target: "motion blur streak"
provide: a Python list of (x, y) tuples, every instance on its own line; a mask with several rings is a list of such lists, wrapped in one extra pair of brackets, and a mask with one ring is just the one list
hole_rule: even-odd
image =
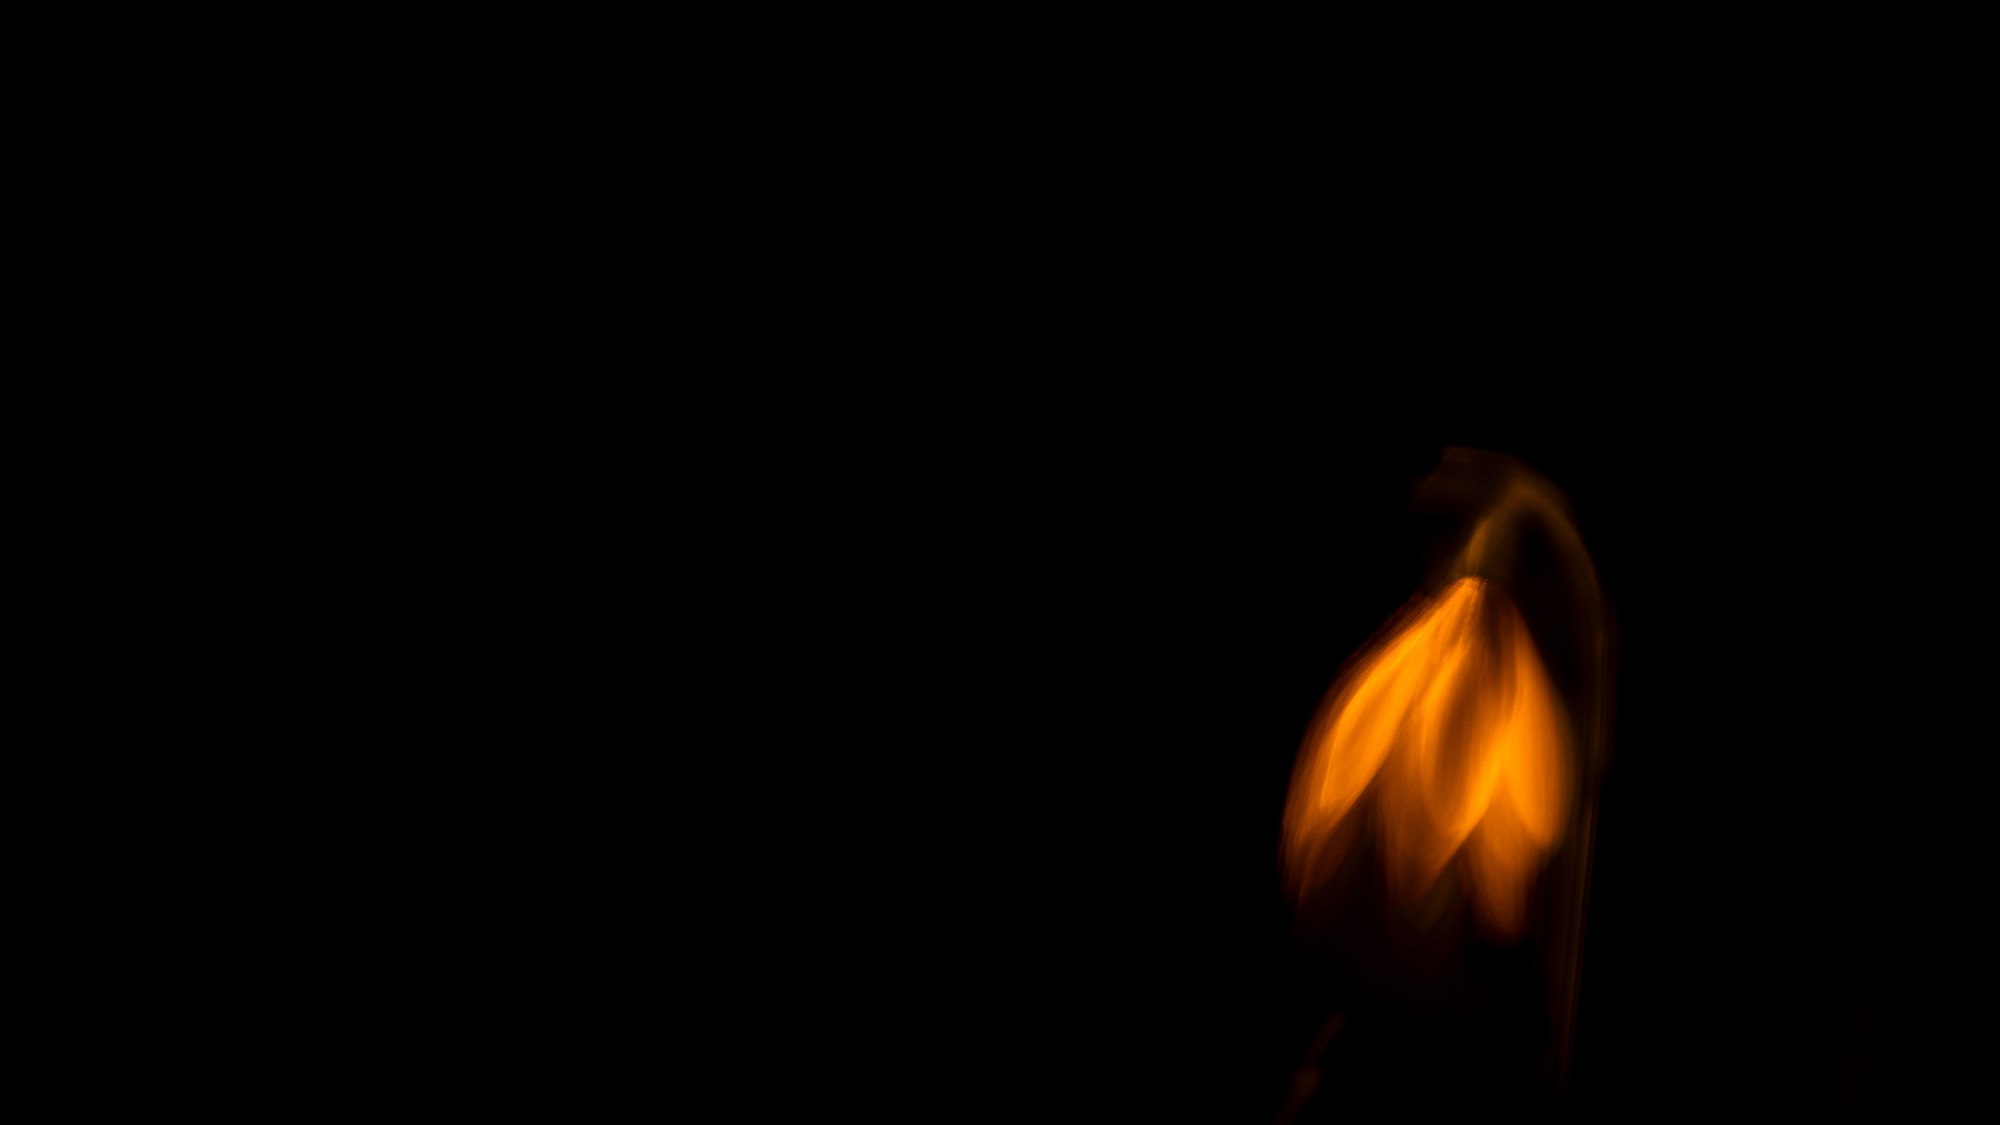
[(1503, 585), (1524, 534), (1543, 533), (1565, 552), (1582, 552), (1555, 491), (1537, 476), (1507, 473), (1497, 459), (1472, 463), (1498, 476), (1501, 484), (1482, 493), (1472, 532), (1433, 596), (1417, 599), (1351, 662), (1311, 725), (1300, 754), (1285, 812), (1284, 855), (1288, 889), (1300, 902), (1332, 875), (1352, 846), (1360, 824), (1372, 820), (1391, 893), (1409, 903), (1423, 897), (1457, 860), (1457, 877), (1482, 929), (1495, 940), (1517, 940), (1527, 927), (1529, 896), (1540, 869), (1562, 839), (1577, 793), (1575, 733), (1527, 624)]

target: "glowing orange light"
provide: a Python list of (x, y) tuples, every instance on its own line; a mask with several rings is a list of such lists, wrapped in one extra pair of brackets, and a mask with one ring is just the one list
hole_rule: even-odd
[(1344, 856), (1365, 810), (1371, 812), (1391, 890), (1408, 901), (1423, 895), (1453, 863), (1480, 922), (1490, 935), (1518, 937), (1526, 926), (1528, 896), (1541, 865), (1562, 837), (1574, 790), (1572, 731), (1527, 625), (1501, 585), (1475, 573), (1510, 519), (1530, 498), (1511, 493), (1474, 531), (1453, 580), (1435, 596), (1415, 604), (1360, 655), (1328, 697), (1301, 750), (1285, 814), (1284, 851), (1289, 888), (1301, 899), (1327, 877)]

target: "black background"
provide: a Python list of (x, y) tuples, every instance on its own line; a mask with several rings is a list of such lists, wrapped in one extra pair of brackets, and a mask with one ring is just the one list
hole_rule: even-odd
[[(1873, 105), (1827, 115), (1824, 166), (1789, 179), (1767, 173), (1800, 132), (1791, 113), (1749, 120), (1728, 140), (1676, 117), (1680, 86), (1662, 82), (1644, 111), (1605, 104), (1589, 85), (1552, 91), (1563, 125), (1535, 141), (1521, 123), (1548, 115), (1446, 93), (1419, 126), (1392, 119), (1424, 82), (1288, 90), (1252, 52), (1253, 82), (1222, 78), (1168, 106), (1143, 85), (1107, 80), (1098, 109), (1067, 95), (1002, 138), (1035, 74), (1010, 70), (977, 115), (920, 82), (886, 79), (880, 106), (780, 91), (766, 122), (738, 128), (705, 93), (669, 129), (597, 112), (539, 114), (569, 151), (544, 163), (570, 194), (529, 193), (517, 210), (547, 219), (547, 262), (502, 222), (466, 226), (460, 195), (429, 193), (416, 240), (482, 275), (463, 287), (370, 261), (325, 331), (278, 330), (270, 353), (357, 356), (389, 376), (319, 468), (384, 464), (350, 541), (310, 503), (302, 556), (358, 553), (334, 580), (285, 592), (362, 635), (322, 714), (372, 755), (348, 771), (370, 803), (387, 791), (431, 853), (383, 846), (380, 868), (408, 904), (360, 915), (427, 1004), (498, 1039), (584, 1056), (579, 1098), (615, 1074), (676, 1088), (686, 1061), (664, 1026), (746, 1060), (738, 1107), (785, 1087), (847, 1112), (899, 1107), (951, 1121), (996, 1104), (1062, 1118), (1270, 1121), (1329, 1001), (1321, 972), (1294, 949), (1277, 875), (1278, 819), (1298, 739), (1333, 674), (1420, 580), (1400, 519), (1412, 485), (1450, 444), (1519, 456), (1569, 494), (1617, 615), (1616, 723), (1587, 922), (1570, 1104), (1583, 1110), (1909, 1108), (1948, 1083), (1962, 912), (1985, 888), (1943, 876), (1968, 853), (1954, 796), (1974, 793), (1983, 739), (1949, 720), (1974, 693), (1985, 467), (1967, 392), (1931, 393), (1927, 379), (1984, 374), (1943, 345), (1976, 293), (1912, 249), (1960, 260), (1936, 197), (1959, 173), (1916, 174), (1850, 138), (1856, 119), (1959, 160), (1978, 146), (1923, 138)], [(1334, 1045), (1323, 1109), (1545, 1108), (1509, 1092), (1506, 1066), (1356, 1018)], [(457, 1037), (388, 1003), (352, 1038), (428, 1067)], [(359, 331), (382, 302), (440, 344), (419, 354)], [(588, 162), (664, 151), (674, 177), (662, 187)], [(431, 706), (425, 727), (368, 712), (381, 695)], [(412, 915), (463, 915), (412, 959)], [(413, 353), (466, 384), (418, 395)], [(388, 419), (421, 465), (381, 457), (373, 434)], [(484, 1050), (479, 1084), (505, 1095), (518, 1078)], [(697, 128), (726, 134), (732, 152), (684, 151)], [(319, 986), (368, 971), (343, 950)], [(261, 454), (224, 469), (267, 476)]]

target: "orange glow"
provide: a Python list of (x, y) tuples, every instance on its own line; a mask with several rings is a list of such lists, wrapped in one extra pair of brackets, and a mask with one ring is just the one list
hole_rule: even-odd
[(1436, 596), (1417, 601), (1361, 652), (1329, 694), (1304, 742), (1285, 811), (1284, 855), (1288, 888), (1301, 901), (1338, 867), (1365, 823), (1376, 833), (1391, 893), (1406, 903), (1422, 898), (1452, 866), (1482, 928), (1491, 936), (1512, 940), (1526, 929), (1529, 895), (1540, 868), (1563, 836), (1575, 790), (1573, 732), (1527, 624), (1501, 584), (1478, 573), (1521, 512), (1540, 508), (1522, 490), (1507, 492), (1474, 530), (1450, 580)]

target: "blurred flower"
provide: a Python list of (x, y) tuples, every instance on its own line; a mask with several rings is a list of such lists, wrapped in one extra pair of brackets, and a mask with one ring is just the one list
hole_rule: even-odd
[[(1288, 800), (1284, 835), (1287, 885), (1300, 901), (1326, 880), (1346, 854), (1363, 822), (1373, 823), (1392, 893), (1409, 902), (1429, 891), (1453, 860), (1481, 924), (1492, 936), (1515, 938), (1525, 929), (1528, 894), (1542, 862), (1561, 837), (1573, 787), (1569, 728), (1534, 641), (1512, 600), (1490, 579), (1464, 574), (1432, 598), (1417, 601), (1361, 652), (1327, 698), (1304, 743)], [(1482, 522), (1467, 550), (1474, 559), (1490, 538)]]

